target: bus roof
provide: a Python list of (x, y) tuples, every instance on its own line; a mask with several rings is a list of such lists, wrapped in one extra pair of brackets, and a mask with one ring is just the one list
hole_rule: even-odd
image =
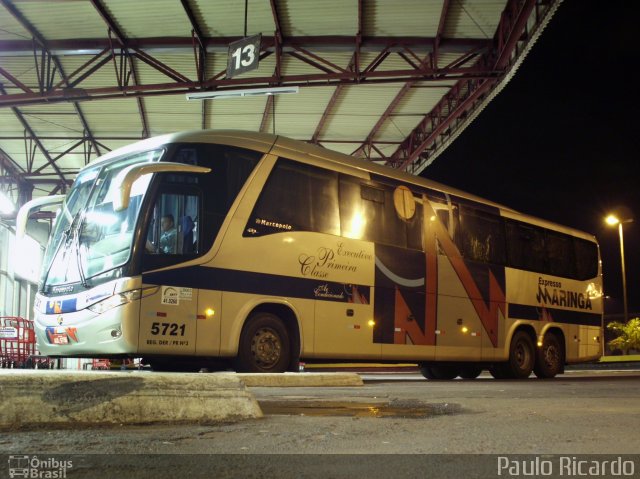
[(357, 158), (316, 145), (278, 135), (240, 130), (192, 130), (152, 137), (112, 151), (95, 160), (88, 166), (93, 166), (131, 153), (159, 148), (164, 145), (175, 143), (211, 143), (224, 144), (252, 149), (260, 152), (286, 156), (295, 159), (306, 156), (313, 161), (328, 162), (348, 166), (362, 171), (395, 179), (403, 182), (436, 190), (472, 201), (482, 203), (499, 209), (508, 217), (528, 222), (543, 227), (552, 229), (593, 241), (595, 241), (594, 235), (572, 228), (519, 212), (509, 207), (440, 183), (366, 160)]

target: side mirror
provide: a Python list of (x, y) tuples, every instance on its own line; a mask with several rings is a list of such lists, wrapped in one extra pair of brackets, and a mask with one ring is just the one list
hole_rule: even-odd
[(29, 216), (32, 212), (45, 206), (63, 203), (66, 195), (53, 195), (34, 199), (24, 204), (19, 210), (16, 217), (16, 234), (17, 238), (22, 238), (26, 231), (26, 227)]
[(212, 170), (210, 168), (184, 164), (183, 163), (161, 162), (156, 163), (148, 163), (131, 165), (120, 172), (114, 180), (116, 184), (120, 185), (113, 203), (114, 212), (121, 211), (127, 209), (129, 205), (131, 189), (134, 182), (139, 178), (144, 175), (156, 173), (164, 173), (168, 172), (175, 173), (208, 173)]

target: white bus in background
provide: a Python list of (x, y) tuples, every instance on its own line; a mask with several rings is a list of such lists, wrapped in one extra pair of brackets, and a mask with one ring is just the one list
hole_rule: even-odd
[(222, 359), (239, 371), (296, 372), (299, 361), (416, 362), (428, 379), (475, 378), (486, 368), (497, 378), (554, 377), (568, 363), (596, 360), (601, 354), (602, 287), (598, 245), (592, 235), (541, 220), (422, 178), (280, 136), (237, 131), (196, 131), (151, 138), (112, 152), (83, 168), (66, 196), (47, 248), (35, 309), (38, 345), (41, 353), (55, 357), (144, 357), (155, 369), (194, 370)]

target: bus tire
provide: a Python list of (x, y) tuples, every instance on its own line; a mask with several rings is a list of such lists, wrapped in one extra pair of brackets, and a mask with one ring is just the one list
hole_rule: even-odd
[(509, 378), (520, 379), (525, 379), (529, 377), (535, 364), (535, 350), (533, 341), (526, 331), (517, 331), (514, 335), (511, 342), (509, 355), (509, 359), (505, 366)]
[(489, 370), (490, 373), (493, 378), (498, 380), (509, 379), (510, 377), (507, 371), (506, 363), (499, 363), (501, 364), (496, 364), (492, 366)]
[(240, 340), (238, 354), (236, 360), (236, 372), (253, 372), (274, 373), (287, 371), (290, 361), (290, 344), (288, 331), (283, 323), (276, 315), (266, 312), (259, 312), (252, 315), (244, 325)]
[(431, 371), (430, 366), (421, 363), (419, 368), (422, 375), (427, 379), (431, 380), (435, 379)]
[(475, 379), (482, 373), (482, 368), (475, 366), (464, 366), (460, 368), (459, 376), (463, 379), (470, 380)]
[(547, 333), (544, 338), (542, 346), (537, 349), (536, 360), (534, 368), (534, 372), (537, 377), (543, 379), (547, 379), (555, 377), (558, 374), (562, 372), (564, 361), (564, 354), (563, 349), (557, 336), (552, 333)]
[(459, 373), (458, 368), (452, 365), (444, 364), (443, 365), (437, 364), (433, 364), (429, 365), (422, 365), (420, 368), (421, 372), (425, 378), (432, 380), (451, 380), (457, 377)]
[(154, 372), (197, 372), (199, 368), (194, 362), (184, 358), (175, 357), (173, 358), (162, 358), (149, 360), (149, 364)]

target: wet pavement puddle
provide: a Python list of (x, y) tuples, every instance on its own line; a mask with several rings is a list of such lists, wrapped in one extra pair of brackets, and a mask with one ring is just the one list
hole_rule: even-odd
[(450, 403), (424, 403), (420, 401), (390, 401), (380, 402), (376, 401), (364, 402), (324, 401), (312, 400), (263, 400), (258, 402), (265, 415), (297, 415), (326, 417), (335, 416), (341, 417), (380, 418), (426, 418), (438, 416), (459, 414), (463, 412), (460, 404)]

